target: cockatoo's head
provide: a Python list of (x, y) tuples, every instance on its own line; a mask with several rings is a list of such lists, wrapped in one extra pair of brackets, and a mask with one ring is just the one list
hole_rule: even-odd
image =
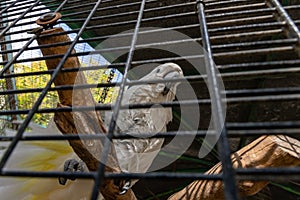
[[(140, 79), (138, 79), (142, 82), (150, 82), (148, 83), (143, 83), (139, 85), (134, 85), (128, 88), (125, 92), (122, 101), (123, 105), (133, 104), (154, 103), (160, 104), (161, 103), (172, 101), (175, 99), (177, 85), (181, 82), (173, 80), (176, 79), (183, 78), (183, 73), (181, 68), (177, 64), (171, 63), (167, 63), (158, 66), (149, 73)], [(139, 132), (156, 133), (162, 131), (166, 129), (166, 124), (172, 120), (172, 108), (169, 107), (165, 108), (155, 108), (135, 109), (131, 109), (121, 110), (118, 121), (118, 125), (117, 125), (121, 132), (128, 132), (135, 133)]]
[[(164, 96), (172, 96), (171, 98), (167, 98), (166, 100), (173, 100), (174, 96), (176, 93), (176, 89), (178, 85), (181, 82), (175, 82), (173, 81), (170, 79), (179, 79), (184, 77), (182, 69), (176, 64), (174, 63), (164, 63), (166, 64), (159, 65), (148, 74), (139, 80), (143, 81), (152, 80), (170, 80), (172, 81), (169, 82), (156, 83), (155, 86), (155, 90), (151, 91), (155, 93), (160, 93)], [(169, 95), (169, 93), (173, 94)]]
[[(138, 79), (142, 82), (150, 82), (148, 83), (144, 83), (137, 85), (132, 86), (127, 89), (124, 95), (123, 102), (124, 104), (133, 103), (157, 103), (171, 101), (175, 100), (176, 89), (180, 82), (176, 80), (184, 77), (182, 69), (176, 64), (172, 63), (166, 63), (161, 65), (160, 65), (155, 68), (149, 73), (140, 79)], [(170, 80), (170, 82), (167, 81)]]

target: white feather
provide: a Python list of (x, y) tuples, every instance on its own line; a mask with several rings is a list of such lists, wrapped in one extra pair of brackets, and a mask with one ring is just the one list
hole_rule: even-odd
[[(93, 184), (93, 180), (81, 180), (69, 181), (64, 186), (59, 183), (57, 178), (24, 178), (0, 177), (0, 188), (1, 200), (12, 200), (16, 199), (27, 200), (33, 200), (37, 199), (42, 200), (61, 200), (68, 199), (82, 200), (89, 199), (92, 191)], [(67, 141), (21, 141), (17, 146), (10, 157), (4, 169), (10, 170), (25, 171), (63, 171), (64, 162), (68, 159), (73, 158), (79, 158), (73, 152)], [(47, 128), (44, 128), (34, 124), (30, 124), (31, 132), (25, 132), (26, 135), (60, 134), (52, 121)], [(10, 129), (6, 129), (6, 135), (13, 136), (17, 133)], [(6, 147), (9, 143), (5, 143)]]
[[(119, 117), (117, 121), (117, 132), (121, 134), (131, 134), (138, 135), (138, 139), (134, 139), (114, 140), (114, 143), (118, 159), (121, 168), (124, 172), (139, 173), (144, 173), (148, 170), (157, 154), (158, 154), (163, 144), (164, 140), (163, 138), (150, 139), (143, 136), (143, 134), (155, 134), (161, 132), (166, 132), (166, 126), (172, 119), (172, 109), (168, 108), (158, 107), (159, 108), (135, 109), (120, 110)], [(140, 103), (158, 103), (172, 101), (175, 99), (176, 90), (178, 83), (173, 82), (171, 83), (162, 83), (138, 85), (130, 87), (124, 94), (122, 104), (124, 105)], [(183, 78), (183, 73), (180, 67), (173, 63), (167, 63), (157, 67), (144, 77), (140, 79), (141, 81), (154, 80), (160, 80), (176, 78)], [(169, 92), (166, 94), (163, 93), (168, 85)], [(137, 181), (132, 181), (131, 186), (136, 182)], [(105, 119), (109, 122), (109, 117)]]

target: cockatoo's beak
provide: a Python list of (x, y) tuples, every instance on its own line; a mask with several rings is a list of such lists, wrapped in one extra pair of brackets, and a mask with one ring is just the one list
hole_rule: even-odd
[[(173, 63), (168, 63), (164, 65), (169, 65), (164, 69), (166, 69), (163, 73), (163, 79), (167, 79), (166, 80), (170, 79), (174, 79), (183, 78), (183, 73), (180, 67), (177, 65)], [(165, 87), (162, 94), (165, 95), (166, 95), (170, 92), (168, 91), (173, 91), (177, 86), (179, 83), (180, 82), (175, 82), (171, 81), (173, 82), (167, 82), (165, 83)]]

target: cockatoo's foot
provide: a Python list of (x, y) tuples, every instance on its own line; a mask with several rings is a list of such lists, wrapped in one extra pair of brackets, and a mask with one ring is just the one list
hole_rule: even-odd
[[(80, 161), (78, 161), (75, 159), (70, 159), (66, 161), (65, 160), (64, 167), (64, 172), (82, 172), (87, 171), (84, 162)], [(72, 180), (73, 182), (75, 179), (76, 178), (71, 178), (59, 177), (59, 182), (61, 185), (65, 185), (68, 179)]]
[(126, 193), (131, 187), (131, 180), (126, 180), (126, 181), (120, 192), (120, 195), (122, 195)]

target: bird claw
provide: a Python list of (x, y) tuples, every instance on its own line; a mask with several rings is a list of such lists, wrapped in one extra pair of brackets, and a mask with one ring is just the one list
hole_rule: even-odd
[(131, 187), (131, 180), (127, 180), (122, 188), (120, 192), (120, 195), (124, 195)]
[[(83, 162), (82, 161), (78, 161), (75, 159), (70, 159), (66, 161), (65, 160), (64, 167), (64, 172), (84, 172), (85, 170), (85, 166)], [(63, 177), (59, 177), (58, 179), (60, 184), (63, 185), (65, 185), (68, 179), (72, 180), (73, 181), (76, 179), (74, 178), (69, 178)]]

